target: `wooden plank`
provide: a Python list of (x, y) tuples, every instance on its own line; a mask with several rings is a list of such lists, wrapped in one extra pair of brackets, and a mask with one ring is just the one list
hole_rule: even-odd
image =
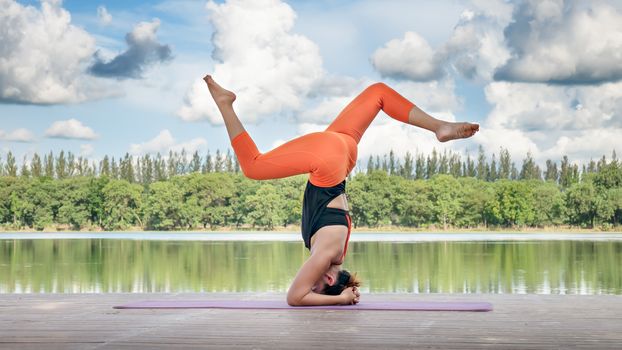
[(144, 349), (175, 348), (186, 349), (203, 348), (226, 349), (281, 349), (321, 347), (333, 349), (380, 349), (387, 348), (478, 349), (487, 347), (498, 349), (537, 349), (581, 347), (620, 349), (622, 342), (622, 296), (608, 295), (579, 296), (575, 295), (421, 295), (409, 294), (363, 295), (369, 300), (468, 301), (488, 301), (494, 303), (495, 311), (483, 313), (463, 312), (409, 312), (314, 310), (225, 310), (207, 309), (185, 310), (114, 310), (111, 306), (139, 300), (168, 299), (217, 299), (228, 300), (285, 298), (278, 294), (178, 294), (0, 294), (0, 349)]

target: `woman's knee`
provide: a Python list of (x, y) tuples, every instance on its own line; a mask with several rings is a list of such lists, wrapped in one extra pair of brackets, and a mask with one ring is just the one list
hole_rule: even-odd
[(377, 94), (381, 94), (386, 91), (389, 87), (384, 83), (380, 82), (377, 82), (367, 87), (365, 91), (370, 93)]

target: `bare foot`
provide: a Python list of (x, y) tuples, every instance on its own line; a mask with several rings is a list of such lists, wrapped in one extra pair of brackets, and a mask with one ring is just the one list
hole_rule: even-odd
[(463, 122), (451, 123), (453, 122), (446, 122), (436, 130), (436, 136), (440, 142), (444, 142), (455, 139), (466, 138), (473, 136), (479, 129), (479, 124), (475, 124)]
[(223, 88), (218, 84), (214, 81), (210, 75), (206, 75), (203, 79), (205, 81), (212, 96), (217, 105), (220, 104), (224, 104), (231, 105), (235, 101), (236, 97), (234, 93)]

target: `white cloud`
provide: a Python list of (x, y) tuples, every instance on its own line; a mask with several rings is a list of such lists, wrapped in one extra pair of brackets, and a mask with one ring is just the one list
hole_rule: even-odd
[(165, 129), (160, 132), (155, 138), (140, 144), (132, 144), (131, 143), (129, 153), (136, 155), (160, 153), (165, 155), (170, 151), (181, 153), (182, 150), (185, 150), (189, 156), (196, 151), (198, 151), (206, 148), (207, 144), (206, 140), (202, 138), (196, 138), (185, 142), (177, 143), (169, 130)]
[(97, 134), (89, 127), (83, 125), (81, 121), (74, 119), (68, 119), (70, 120), (56, 121), (45, 131), (45, 135), (52, 138), (79, 139), (92, 140), (97, 138)]
[(507, 149), (513, 161), (519, 167), (523, 158), (526, 156), (527, 152), (531, 152), (532, 156), (538, 161), (543, 163), (541, 148), (524, 132), (519, 129), (497, 128), (482, 126), (477, 134), (473, 137), (473, 141), (483, 146), (483, 148), (489, 156), (494, 153), (498, 157), (500, 148)]
[(587, 164), (590, 159), (599, 158), (604, 154), (608, 159), (613, 149), (619, 153), (622, 148), (622, 128), (617, 128), (603, 128), (580, 131), (573, 134), (561, 136), (557, 141), (554, 146), (543, 152), (543, 157), (554, 159), (561, 158), (560, 155), (568, 155), (568, 158), (581, 164)]
[(531, 150), (536, 160), (543, 162), (547, 159), (557, 160), (565, 154), (570, 157), (584, 160), (609, 154), (614, 149), (621, 149), (622, 131), (622, 82), (590, 86), (581, 85), (575, 86), (552, 85), (529, 83), (493, 82), (485, 87), (486, 98), (493, 107), (484, 124), (478, 140), (482, 145), (496, 149), (505, 144), (507, 148), (516, 148), (518, 153)]
[(46, 104), (77, 102), (109, 95), (109, 90), (105, 88), (93, 78), (83, 73), (95, 50), (95, 40), (91, 35), (82, 29), (71, 24), (71, 16), (61, 5), (61, 1), (42, 1), (40, 9), (30, 6), (25, 6), (11, 0), (1, 0), (0, 6), (0, 58), (0, 101), (15, 103)]
[(506, 41), (513, 53), (512, 58), (494, 74), (496, 79), (515, 81), (542, 82), (565, 84), (591, 84), (612, 81), (619, 81), (622, 77), (622, 12), (603, 1), (584, 2), (572, 1), (548, 1), (528, 0), (518, 5), (514, 13), (513, 21), (505, 30)]
[[(214, 47), (213, 56), (218, 62), (211, 73), (222, 86), (235, 92), (238, 97), (235, 104), (239, 117), (245, 122), (253, 122), (264, 116), (285, 113), (299, 109), (313, 86), (323, 75), (322, 62), (317, 45), (305, 37), (291, 32), (296, 15), (289, 5), (276, 0), (231, 0), (221, 4), (210, 1), (207, 6), (214, 29), (212, 42)], [(203, 81), (198, 76), (187, 94), (183, 106), (176, 112), (180, 118), (187, 121), (207, 120), (213, 124), (222, 124), (222, 119)]]
[(414, 32), (406, 31), (402, 39), (392, 39), (383, 46), (375, 51), (371, 58), (374, 68), (384, 76), (415, 81), (427, 81), (440, 79), (445, 73), (446, 67), (452, 67), (460, 74), (470, 79), (481, 79), (486, 81), (492, 79), (495, 69), (506, 62), (509, 58), (509, 52), (504, 43), (503, 29), (507, 26), (511, 19), (512, 5), (499, 0), (483, 1), (474, 0), (462, 13), (449, 39), (435, 49), (430, 46), (425, 38)]
[(428, 81), (440, 78), (442, 74), (442, 58), (430, 46), (426, 40), (417, 33), (408, 31), (404, 35), (403, 39), (395, 39), (388, 41), (385, 45), (374, 52), (371, 58), (372, 66), (383, 76), (401, 79), (410, 79), (416, 81)]
[(0, 130), (0, 140), (15, 142), (19, 142), (28, 143), (33, 142), (35, 138), (33, 133), (27, 129), (23, 128), (19, 128), (7, 133), (6, 131)]
[(452, 78), (424, 83), (409, 82), (411, 81), (388, 82), (389, 85), (406, 98), (427, 112), (435, 116), (440, 117), (454, 114), (458, 110), (462, 108), (463, 102), (461, 98), (456, 94), (455, 87), (455, 83)]
[(195, 138), (186, 142), (178, 143), (173, 146), (174, 147), (169, 148), (174, 152), (181, 153), (184, 149), (186, 152), (189, 158), (195, 151), (199, 151), (207, 148), (207, 141), (203, 138)]
[(509, 58), (509, 52), (504, 43), (503, 29), (507, 26), (511, 18), (512, 5), (496, 1), (490, 1), (484, 6), (473, 5), (473, 10), (468, 9), (464, 11), (449, 40), (439, 49), (440, 54), (449, 65), (460, 74), (468, 79), (488, 81), (492, 79), (495, 69), (506, 62)]
[(527, 131), (540, 130), (583, 130), (592, 128), (611, 127), (622, 127), (622, 82), (605, 84), (596, 86), (566, 86), (539, 84), (500, 82), (488, 84), (485, 89), (487, 99), (494, 107), (489, 116), (487, 123), (494, 127), (518, 128)]
[(102, 5), (103, 6), (98, 6), (97, 11), (97, 15), (99, 20), (101, 24), (106, 25), (110, 24), (112, 21), (112, 15), (107, 11), (106, 7)]
[(175, 143), (175, 141), (170, 131), (165, 129), (160, 132), (156, 137), (150, 140), (140, 144), (132, 144), (130, 147), (130, 153), (134, 154), (155, 153), (170, 149)]
[(449, 65), (466, 78), (486, 81), (497, 80), (551, 83), (567, 85), (584, 84), (598, 84), (622, 79), (622, 16), (622, 11), (603, 1), (583, 2), (568, 0), (547, 1), (529, 0), (514, 3), (498, 0), (472, 0), (462, 14), (449, 39), (435, 50), (428, 45), (426, 40), (415, 33), (407, 32), (404, 38), (391, 40), (382, 48), (378, 49), (372, 58), (375, 68), (383, 75), (405, 78), (417, 81), (435, 79), (441, 75), (442, 67)]
[(473, 138), (474, 142), (482, 145), (489, 155), (493, 153), (499, 154), (500, 147), (508, 150), (513, 161), (518, 168), (528, 151), (542, 167), (548, 159), (558, 162), (566, 154), (573, 163), (586, 164), (592, 159), (599, 158), (603, 155), (609, 157), (612, 151), (622, 149), (622, 128), (596, 128), (584, 130), (557, 132), (546, 132), (545, 136), (551, 139), (547, 143), (539, 140), (537, 133), (527, 132), (516, 129), (482, 127), (479, 133)]

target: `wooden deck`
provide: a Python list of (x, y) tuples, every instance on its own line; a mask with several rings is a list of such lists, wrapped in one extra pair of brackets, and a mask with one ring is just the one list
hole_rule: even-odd
[(137, 300), (170, 299), (277, 299), (285, 296), (277, 294), (0, 294), (0, 349), (186, 349), (190, 348), (241, 349), (400, 349), (426, 348), (439, 349), (562, 349), (571, 348), (622, 349), (622, 296), (496, 295), (411, 295), (404, 294), (364, 295), (368, 300), (484, 301), (493, 302), (495, 310), (491, 312), (446, 312), (295, 310), (221, 310), (213, 309), (179, 310), (115, 310), (111, 306)]

